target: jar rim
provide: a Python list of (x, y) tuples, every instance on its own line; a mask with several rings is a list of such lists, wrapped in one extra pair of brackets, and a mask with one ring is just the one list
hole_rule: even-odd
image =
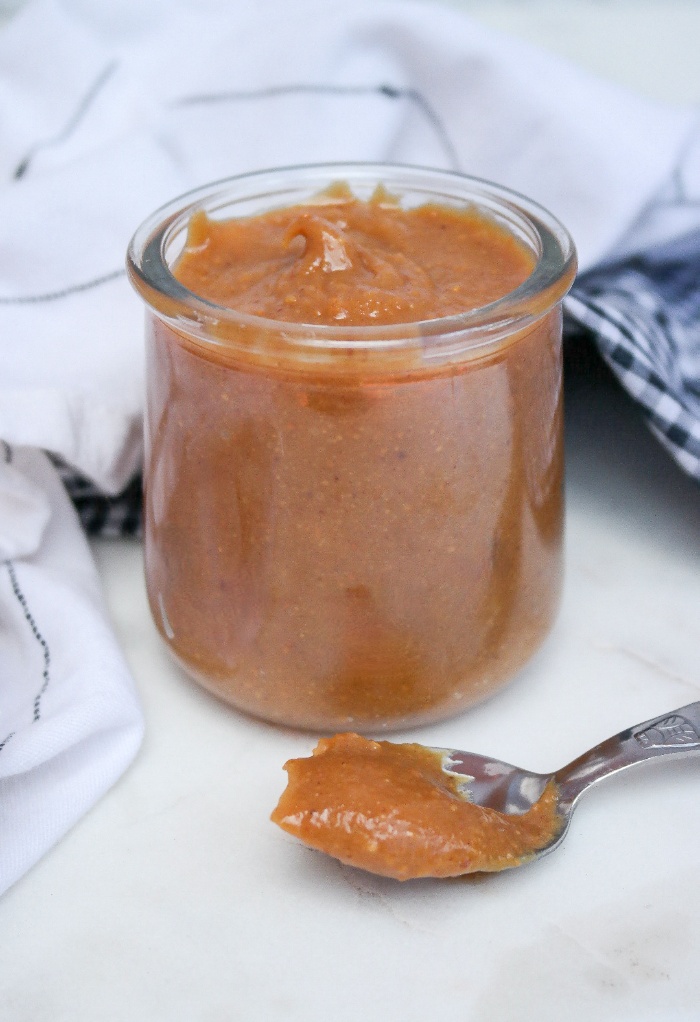
[[(537, 202), (509, 188), (459, 172), (412, 165), (377, 162), (332, 162), (297, 165), (249, 172), (218, 180), (184, 193), (154, 211), (135, 231), (127, 251), (127, 271), (133, 286), (155, 314), (179, 330), (192, 334), (200, 341), (223, 344), (221, 326), (231, 325), (248, 331), (275, 332), (293, 349), (385, 351), (415, 344), (417, 335), (433, 354), (442, 358), (456, 347), (462, 352), (492, 344), (542, 318), (562, 300), (573, 282), (577, 264), (575, 247), (569, 232), (557, 218)], [(218, 212), (243, 201), (266, 200), (258, 212), (307, 201), (335, 181), (345, 181), (354, 192), (381, 184), (400, 197), (408, 191), (423, 195), (425, 201), (456, 200), (471, 205), (528, 238), (536, 259), (531, 274), (516, 289), (485, 305), (448, 316), (399, 324), (356, 326), (299, 323), (266, 318), (219, 305), (189, 290), (175, 278), (165, 253), (174, 236), (184, 232), (192, 215), (201, 210)], [(211, 328), (216, 327), (216, 338), (210, 335)]]

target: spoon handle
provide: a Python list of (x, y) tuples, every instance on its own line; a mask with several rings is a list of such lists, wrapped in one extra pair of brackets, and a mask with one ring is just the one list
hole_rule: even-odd
[(560, 788), (560, 807), (564, 810), (571, 807), (582, 793), (591, 785), (604, 778), (636, 764), (661, 756), (700, 753), (700, 702), (694, 702), (683, 707), (626, 729), (596, 746), (557, 772), (554, 776)]

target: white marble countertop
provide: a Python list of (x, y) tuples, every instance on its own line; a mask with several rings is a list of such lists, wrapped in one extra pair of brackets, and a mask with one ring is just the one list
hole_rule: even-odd
[[(484, 879), (398, 884), (354, 871), (298, 845), (267, 821), (286, 780), (281, 765), (290, 756), (309, 754), (314, 738), (241, 718), (192, 685), (163, 652), (147, 611), (138, 544), (96, 542), (95, 549), (114, 623), (142, 695), (147, 723), (146, 741), (132, 769), (68, 836), (4, 897), (0, 909), (0, 1019), (7, 1022), (225, 1022), (236, 1020), (415, 1022), (443, 1018), (469, 1022), (685, 1020), (698, 1019), (697, 961), (700, 954), (700, 763), (693, 759), (662, 763), (608, 781), (582, 802), (563, 847), (537, 864)], [(487, 752), (538, 771), (553, 769), (622, 728), (700, 697), (700, 490), (678, 471), (645, 429), (630, 403), (609, 383), (576, 375), (568, 381), (567, 443), (568, 475), (567, 575), (562, 611), (553, 635), (539, 656), (505, 692), (459, 719), (398, 737)], [(700, 4), (617, 0), (461, 2), (460, 6), (660, 98), (700, 101)]]

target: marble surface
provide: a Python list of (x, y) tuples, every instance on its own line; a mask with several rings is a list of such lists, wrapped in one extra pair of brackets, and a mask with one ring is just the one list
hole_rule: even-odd
[[(133, 768), (74, 830), (3, 898), (0, 908), (0, 1018), (5, 1022), (199, 1022), (355, 1019), (414, 1022), (443, 1017), (465, 1022), (697, 1020), (697, 962), (700, 951), (700, 885), (697, 881), (700, 840), (700, 759), (665, 762), (607, 781), (582, 801), (563, 847), (537, 864), (484, 879), (397, 884), (354, 871), (299, 846), (267, 821), (284, 783), (283, 761), (309, 752), (314, 738), (242, 718), (199, 690), (172, 664), (157, 638), (146, 607), (139, 544), (95, 543), (95, 550), (114, 623), (140, 688), (147, 721), (147, 740)], [(486, 752), (536, 770), (552, 770), (623, 727), (700, 698), (700, 489), (680, 473), (647, 432), (630, 403), (609, 380), (570, 371), (567, 382), (567, 571), (562, 613), (546, 647), (510, 687), (486, 704), (451, 722), (398, 736)], [(525, 8), (531, 9), (526, 34), (545, 43), (565, 32), (567, 4), (499, 0), (483, 15), (484, 4), (463, 2), (464, 9), (522, 30)], [(571, 1), (571, 30), (582, 61), (596, 67), (596, 18), (624, 3)], [(689, 4), (639, 2), (647, 25), (660, 24), (667, 35), (676, 10), (679, 53), (685, 54)], [(661, 96), (669, 82), (647, 67), (646, 90)], [(700, 71), (692, 62), (683, 86), (699, 99)]]

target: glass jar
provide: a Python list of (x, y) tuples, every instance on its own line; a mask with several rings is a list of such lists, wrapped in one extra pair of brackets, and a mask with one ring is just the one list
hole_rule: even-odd
[[(551, 628), (558, 605), (562, 572), (563, 482), (561, 304), (575, 273), (574, 245), (562, 224), (534, 202), (501, 187), (455, 173), (392, 165), (348, 164), (288, 168), (240, 176), (194, 191), (161, 209), (140, 227), (129, 248), (128, 267), (132, 282), (147, 304), (147, 407), (145, 423), (145, 567), (149, 600), (156, 626), (180, 665), (206, 688), (243, 711), (271, 721), (308, 729), (377, 731), (434, 721), (462, 711), (497, 690), (531, 657)], [(213, 304), (183, 287), (172, 274), (192, 214), (203, 209), (212, 218), (244, 217), (306, 202), (337, 179), (366, 200), (380, 182), (407, 207), (429, 202), (460, 208), (472, 204), (514, 235), (533, 254), (534, 270), (520, 287), (488, 305), (450, 317), (401, 326), (341, 327), (270, 321)]]

